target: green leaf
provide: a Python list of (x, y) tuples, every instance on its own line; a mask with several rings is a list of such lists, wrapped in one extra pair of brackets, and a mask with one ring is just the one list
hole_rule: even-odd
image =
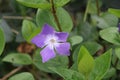
[(116, 66), (115, 68), (116, 70), (120, 70), (120, 66), (119, 53), (118, 54), (119, 50), (117, 51), (115, 50), (119, 49), (120, 46), (115, 46), (114, 50), (113, 48), (113, 53), (111, 63), (112, 65), (113, 63), (113, 67)]
[(78, 53), (80, 49), (81, 44), (80, 46), (77, 46), (73, 52), (73, 53), (72, 57), (74, 62), (77, 63), (78, 58), (78, 54), (80, 53)]
[(4, 34), (1, 28), (0, 29), (0, 55), (1, 55), (4, 49), (5, 45), (5, 39)]
[(120, 45), (120, 35), (118, 31), (118, 28), (116, 27), (111, 27), (100, 31), (100, 34), (101, 38), (102, 38), (107, 41), (114, 44), (119, 45)]
[(40, 28), (37, 28), (35, 24), (28, 20), (24, 20), (22, 26), (22, 34), (25, 40), (29, 42), (30, 42), (32, 38), (40, 32)]
[[(83, 74), (87, 77), (92, 70), (94, 66), (94, 59), (93, 58), (88, 51), (83, 45), (80, 49), (78, 56), (78, 68), (79, 72)], [(88, 67), (88, 65), (89, 65), (89, 66)]]
[(3, 30), (6, 43), (7, 42), (9, 42), (13, 40), (13, 35), (12, 30), (5, 20), (3, 19), (1, 19), (0, 22), (0, 28)]
[(25, 41), (25, 39), (23, 37), (22, 33), (20, 33), (16, 35), (15, 42), (16, 42), (20, 43)]
[(56, 7), (60, 7), (63, 6), (69, 2), (71, 0), (53, 0), (55, 4)]
[(53, 71), (62, 77), (66, 80), (84, 80), (84, 76), (78, 72), (75, 71), (70, 69), (61, 68), (53, 67), (49, 67), (49, 69)]
[(53, 71), (52, 71), (47, 67), (55, 67), (59, 68), (59, 67), (63, 68), (67, 68), (68, 66), (68, 57), (66, 56), (58, 56), (58, 55), (54, 58), (45, 63), (42, 63), (42, 59), (40, 54), (40, 50), (36, 50), (36, 52), (33, 59), (33, 63), (38, 69), (46, 72), (50, 72), (53, 73)]
[(101, 49), (103, 47), (101, 45), (97, 43), (92, 41), (89, 41), (82, 44), (87, 48), (91, 55), (94, 55), (97, 51)]
[[(90, 4), (86, 4), (89, 5), (88, 9), (88, 13), (93, 14), (97, 14), (97, 9), (96, 4), (96, 0), (92, 0), (88, 3)], [(98, 0), (99, 6), (100, 8), (102, 5), (102, 1), (100, 0)]]
[(85, 23), (81, 22), (79, 26), (77, 27), (76, 28), (77, 33), (81, 35), (82, 36), (84, 41), (87, 41), (90, 40), (88, 41), (95, 40), (98, 38), (98, 33), (96, 27), (94, 27), (90, 24), (87, 22), (83, 22)]
[(90, 73), (89, 80), (101, 80), (105, 75), (109, 69), (110, 68), (111, 58), (112, 51), (110, 50), (104, 53), (104, 54), (100, 56), (95, 59), (95, 65), (93, 71)]
[(120, 59), (120, 47), (116, 48), (115, 47), (115, 52), (116, 56)]
[(27, 54), (17, 53), (13, 53), (11, 54), (10, 54), (4, 57), (3, 60), (5, 62), (9, 62), (14, 64), (27, 65), (32, 64), (32, 60), (30, 56)]
[(17, 0), (17, 1), (25, 6), (35, 8), (39, 8), (44, 9), (52, 7), (51, 6), (51, 4), (45, 0)]
[(93, 24), (98, 26), (98, 27), (103, 29), (104, 28), (110, 27), (117, 26), (118, 20), (118, 18), (112, 14), (108, 13), (104, 13), (99, 16), (95, 15), (93, 15), (91, 16)]
[[(17, 1), (25, 6), (35, 8), (48, 9), (52, 8), (51, 7), (51, 5), (48, 1), (44, 0), (17, 0)], [(70, 0), (53, 0), (54, 2), (55, 7), (61, 7), (68, 3)]]
[[(58, 30), (58, 28), (54, 18), (53, 15), (50, 10), (42, 10), (38, 9), (36, 17), (36, 21), (39, 26), (41, 27), (46, 23), (54, 27)], [(70, 32), (73, 26), (73, 24), (71, 18), (65, 9), (61, 8), (56, 8), (56, 14), (59, 20), (61, 28), (62, 28), (62, 31), (69, 32)]]
[[(120, 61), (118, 61), (118, 63), (116, 65), (116, 70), (120, 70)], [(115, 64), (115, 63), (114, 62), (114, 64)]]
[(83, 40), (84, 39), (80, 36), (72, 36), (71, 38), (70, 36), (70, 41), (72, 45), (75, 45), (81, 43)]
[(109, 8), (108, 11), (109, 12), (116, 16), (120, 18), (120, 9), (117, 9)]
[[(89, 42), (85, 42), (81, 45), (84, 45), (87, 49), (91, 55), (94, 55), (97, 51), (101, 49), (103, 47), (101, 45), (97, 43), (92, 41), (87, 41)], [(77, 59), (79, 53), (78, 52), (80, 48), (81, 44), (80, 46), (77, 46), (74, 51), (73, 54), (72, 59), (73, 57), (74, 65), (72, 66), (72, 70), (73, 69), (77, 70), (77, 61), (76, 63)]]
[(8, 80), (35, 80), (32, 74), (28, 72), (23, 72), (18, 74), (17, 74), (9, 78)]
[(107, 79), (113, 77), (115, 74), (116, 76), (116, 69), (114, 68), (110, 68), (107, 72), (105, 76), (104, 75), (104, 79)]

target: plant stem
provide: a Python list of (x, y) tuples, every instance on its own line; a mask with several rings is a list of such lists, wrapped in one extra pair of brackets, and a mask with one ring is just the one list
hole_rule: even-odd
[(100, 1), (96, 0), (96, 5), (97, 11), (97, 15), (100, 16), (100, 13), (99, 2)]
[(7, 80), (7, 78), (8, 78), (23, 68), (24, 67), (19, 66), (21, 67), (18, 67), (13, 70), (7, 74), (1, 79), (0, 80)]
[[(117, 65), (119, 61), (118, 57), (115, 62), (115, 64), (113, 64), (113, 66), (117, 71)], [(112, 80), (113, 77), (110, 77), (109, 80)], [(117, 72), (116, 73), (117, 75)]]
[(17, 31), (18, 30), (13, 29), (10, 30), (17, 35), (18, 34), (20, 33)]
[(33, 20), (31, 19), (33, 18), (29, 17), (17, 16), (4, 16), (1, 18), (6, 19), (21, 19), (19, 20), (24, 19)]
[(114, 67), (116, 68), (119, 61), (118, 57), (115, 62)]
[(85, 75), (85, 80), (88, 80), (88, 74)]
[(39, 76), (37, 71), (34, 70), (36, 69), (34, 69), (32, 64), (32, 68), (29, 68), (27, 65), (25, 68), (34, 75), (35, 79), (38, 80), (39, 80), (40, 76)]
[(56, 14), (56, 11), (53, 0), (50, 0), (51, 5), (52, 3), (52, 7), (51, 10), (52, 8), (52, 13), (56, 22), (58, 28), (61, 33), (62, 31), (58, 18)]
[[(71, 67), (73, 63), (72, 59), (72, 55), (70, 55), (69, 57), (68, 55), (69, 63), (69, 69)], [(71, 49), (70, 52), (71, 53), (72, 53)]]
[(89, 7), (91, 0), (88, 0), (87, 5), (84, 16), (83, 21), (85, 22), (86, 21), (89, 8)]

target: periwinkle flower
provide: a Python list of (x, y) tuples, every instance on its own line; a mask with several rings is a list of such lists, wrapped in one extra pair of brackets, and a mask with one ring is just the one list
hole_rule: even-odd
[(32, 43), (33, 43), (38, 47), (43, 48), (43, 49), (40, 53), (42, 57), (42, 61), (43, 63), (46, 62), (51, 59), (55, 57), (57, 52), (59, 55), (63, 55), (68, 56), (70, 55), (70, 50), (69, 52), (70, 47), (70, 43), (66, 42), (66, 41), (68, 37), (68, 33), (64, 32), (56, 32), (50, 25), (46, 24), (43, 26), (42, 32), (41, 30), (41, 33), (40, 33), (32, 39)]

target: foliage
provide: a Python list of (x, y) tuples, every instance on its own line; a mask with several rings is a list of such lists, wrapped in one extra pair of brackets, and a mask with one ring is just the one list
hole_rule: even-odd
[(1, 28), (0, 31), (0, 35), (1, 33), (0, 38), (0, 56), (2, 54), (5, 44), (5, 40), (3, 31), (2, 30)]
[(8, 79), (11, 80), (17, 80), (15, 79), (20, 80), (34, 80), (34, 78), (31, 73), (25, 72), (21, 73), (15, 75)]
[(30, 56), (26, 54), (14, 53), (12, 53), (3, 58), (4, 63), (5, 62), (9, 62), (15, 64), (24, 65), (28, 65), (32, 63), (32, 60)]
[[(111, 1), (113, 0), (2, 0), (0, 3), (0, 80), (120, 80), (120, 72), (119, 74), (120, 66), (120, 26), (119, 22), (120, 14), (120, 9), (119, 0)], [(43, 35), (43, 26), (46, 24), (50, 25), (53, 30), (55, 36), (57, 35), (57, 40), (60, 44), (67, 43), (70, 45), (65, 45), (57, 49), (60, 45), (54, 43), (56, 41), (51, 39), (49, 44), (45, 41), (49, 38), (45, 34), (50, 35), (50, 29), (46, 28)], [(46, 55), (44, 54), (44, 58), (51, 57), (47, 62), (43, 63), (42, 61), (43, 57), (41, 53), (44, 49), (49, 46), (53, 48), (51, 49), (55, 51), (55, 57), (50, 54)], [(32, 43), (32, 39), (36, 37), (35, 41), (37, 45), (42, 45), (42, 40), (44, 44), (43, 46), (37, 46)], [(47, 51), (43, 53), (51, 53), (52, 52), (45, 50)], [(50, 46), (52, 42), (55, 46)], [(66, 55), (69, 53), (70, 51), (70, 55)], [(57, 55), (58, 52), (60, 55)], [(66, 50), (66, 54), (64, 53)], [(59, 52), (64, 52), (60, 53)]]

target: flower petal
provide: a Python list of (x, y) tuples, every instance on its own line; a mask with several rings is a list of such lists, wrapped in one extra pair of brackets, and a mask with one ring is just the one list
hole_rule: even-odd
[(42, 57), (42, 61), (43, 63), (46, 62), (51, 59), (55, 57), (56, 55), (54, 51), (54, 49), (50, 49), (47, 45), (40, 53)]
[(55, 34), (58, 38), (58, 41), (61, 42), (66, 42), (67, 39), (69, 34), (65, 32), (55, 32)]
[(54, 28), (47, 24), (46, 23), (43, 27), (41, 34), (44, 35), (49, 35), (47, 34), (51, 35), (49, 34), (54, 34)]
[(36, 45), (36, 46), (41, 48), (45, 46), (44, 42), (46, 38), (45, 37), (44, 35), (38, 34), (38, 35), (34, 37), (31, 41), (32, 43)]
[(59, 43), (58, 42), (59, 46), (55, 46), (55, 48), (58, 54), (62, 55), (66, 55), (69, 56), (70, 54), (70, 50), (69, 52), (70, 47), (70, 43), (66, 43), (68, 42), (64, 43)]
[(44, 43), (46, 39), (46, 36), (52, 34), (54, 34), (54, 29), (50, 26), (47, 24), (46, 23), (43, 27), (42, 32), (40, 33), (31, 40), (31, 42), (35, 44), (36, 45), (38, 46), (36, 47), (41, 47), (41, 48), (45, 46), (45, 43)]

